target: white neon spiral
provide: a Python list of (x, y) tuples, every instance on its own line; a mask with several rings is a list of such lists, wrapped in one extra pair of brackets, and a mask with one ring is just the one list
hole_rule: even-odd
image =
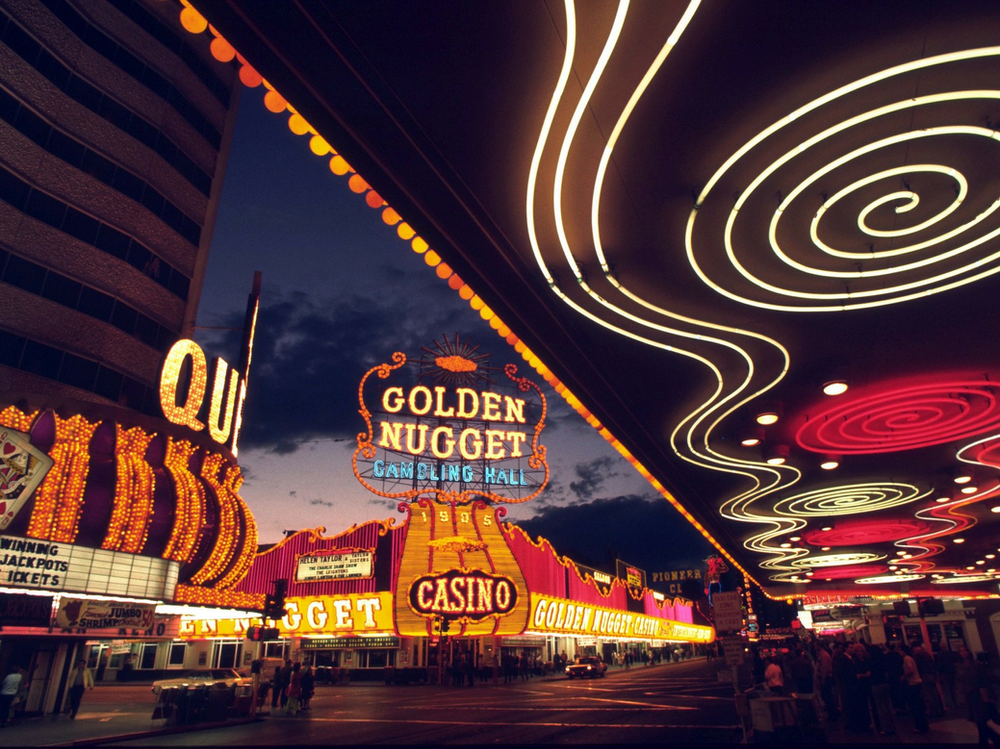
[[(829, 312), (889, 305), (950, 290), (1000, 272), (1000, 213), (1000, 195), (972, 201), (968, 178), (956, 167), (938, 163), (906, 163), (914, 151), (940, 143), (964, 157), (979, 145), (987, 147), (978, 160), (1000, 160), (1000, 133), (988, 127), (958, 122), (913, 129), (910, 117), (930, 111), (950, 117), (970, 101), (1000, 100), (1000, 91), (989, 89), (945, 90), (892, 102), (840, 119), (827, 112), (866, 107), (874, 86), (953, 67), (965, 87), (972, 72), (961, 64), (1000, 56), (1000, 46), (937, 55), (890, 68), (842, 87), (795, 110), (751, 139), (722, 165), (705, 186), (689, 216), (686, 235), (687, 259), (704, 283), (726, 297), (755, 307), (794, 312)], [(909, 188), (910, 180), (934, 185), (934, 194), (953, 193), (954, 197), (930, 214), (896, 227), (889, 222), (916, 215), (922, 202), (919, 190)], [(823, 229), (825, 217), (844, 211), (855, 211), (856, 236), (846, 237)], [(796, 136), (806, 116), (810, 123), (831, 116), (835, 121), (809, 137)], [(724, 256), (736, 274), (719, 272), (708, 259)], [(771, 212), (766, 228), (748, 224), (764, 210)], [(867, 168), (895, 158), (904, 164), (887, 168)], [(840, 187), (848, 171), (869, 169)], [(796, 228), (809, 213), (808, 230)], [(717, 226), (727, 211), (721, 236)], [(764, 207), (778, 195), (776, 208)], [(764, 167), (755, 166), (760, 158), (769, 159)], [(723, 205), (735, 193), (735, 205)], [(958, 218), (962, 208), (970, 215)]]

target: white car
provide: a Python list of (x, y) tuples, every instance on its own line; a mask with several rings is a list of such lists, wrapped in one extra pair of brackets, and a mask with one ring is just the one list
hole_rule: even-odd
[(230, 687), (234, 685), (252, 685), (252, 680), (239, 674), (235, 669), (207, 669), (205, 670), (188, 670), (173, 678), (155, 681), (152, 686), (152, 693), (157, 696), (165, 688), (177, 687), (220, 686)]

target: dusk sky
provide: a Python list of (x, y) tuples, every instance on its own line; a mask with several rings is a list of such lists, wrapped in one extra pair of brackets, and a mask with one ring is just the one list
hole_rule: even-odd
[[(330, 535), (367, 520), (397, 517), (396, 503), (368, 493), (352, 475), (351, 456), (364, 423), (357, 411), (357, 386), (365, 371), (400, 350), (410, 355), (446, 335), (469, 340), (491, 354), (495, 367), (513, 362), (544, 389), (551, 410), (543, 436), (551, 468), (550, 485), (540, 497), (524, 505), (510, 505), (508, 518), (553, 539), (559, 549), (583, 562), (600, 563), (612, 552), (649, 569), (689, 567), (711, 554), (711, 547), (588, 425), (453, 291), (370, 208), (308, 148), (308, 139), (291, 134), (284, 117), (265, 111), (260, 90), (244, 90), (197, 323), (204, 328), (240, 326), (254, 270), (263, 272), (262, 298), (239, 459), (247, 480), (240, 491), (258, 521), (261, 543), (274, 542), (287, 530), (324, 526)], [(195, 336), (208, 349), (232, 362), (237, 358), (237, 332), (202, 329)]]

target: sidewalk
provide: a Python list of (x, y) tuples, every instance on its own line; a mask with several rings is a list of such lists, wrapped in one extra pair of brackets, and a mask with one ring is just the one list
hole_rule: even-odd
[(883, 735), (873, 731), (869, 733), (854, 733), (846, 730), (843, 719), (822, 725), (829, 744), (929, 744), (933, 745), (950, 744), (978, 744), (978, 730), (972, 722), (962, 718), (948, 717), (929, 719), (930, 731), (925, 734), (915, 733), (910, 715), (895, 715), (896, 730), (895, 734)]
[[(151, 720), (154, 704), (152, 699), (137, 701), (134, 687), (127, 688), (116, 685), (99, 685), (96, 689), (86, 692), (75, 721), (65, 714), (23, 718), (0, 729), (0, 747), (17, 746), (66, 746), (104, 743), (119, 736), (154, 735), (201, 730), (209, 730), (214, 727), (249, 722), (249, 719), (233, 720), (218, 724), (201, 723), (188, 726), (166, 726), (164, 720)], [(145, 697), (145, 689), (140, 696)]]

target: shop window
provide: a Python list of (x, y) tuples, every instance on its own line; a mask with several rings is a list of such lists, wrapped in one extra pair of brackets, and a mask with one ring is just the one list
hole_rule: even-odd
[(212, 668), (239, 668), (242, 664), (242, 641), (237, 641), (217, 641), (213, 643)]
[(151, 669), (155, 668), (156, 656), (158, 647), (158, 643), (142, 643), (138, 667), (140, 669)]
[(187, 648), (186, 643), (180, 642), (171, 643), (168, 660), (167, 668), (183, 668), (185, 659), (186, 649)]
[(288, 643), (287, 641), (278, 641), (274, 642), (268, 642), (264, 643), (262, 655), (261, 657), (265, 659), (287, 659), (286, 655)]
[(333, 650), (318, 650), (312, 655), (313, 665), (320, 667), (340, 667), (340, 661), (341, 651)]
[(395, 666), (395, 650), (373, 649), (356, 651), (357, 668), (383, 668), (387, 666)]

